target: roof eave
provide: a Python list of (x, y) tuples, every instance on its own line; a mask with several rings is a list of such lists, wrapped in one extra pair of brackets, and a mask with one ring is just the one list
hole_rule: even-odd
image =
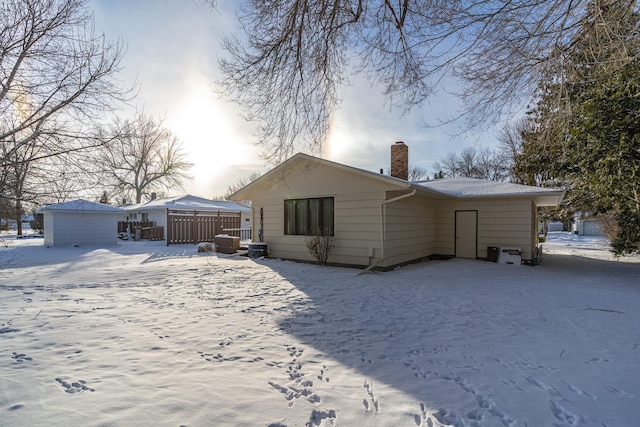
[(127, 212), (123, 209), (119, 210), (101, 210), (79, 209), (50, 209), (42, 208), (38, 210), (43, 213), (46, 212), (64, 212), (75, 213), (82, 212), (83, 214), (106, 213), (119, 214), (123, 214)]
[(559, 191), (561, 192), (542, 194), (535, 198), (534, 199), (537, 206), (542, 207), (557, 207), (561, 204), (564, 199), (565, 191)]
[(357, 168), (328, 160), (302, 153), (298, 153), (267, 172), (263, 175), (227, 197), (229, 200), (240, 201), (246, 201), (251, 199), (252, 192), (264, 182), (270, 179), (278, 173), (285, 170), (291, 165), (300, 160), (314, 161), (321, 164), (361, 175), (369, 178), (383, 181), (402, 188), (414, 188), (408, 181), (401, 179)]
[[(564, 198), (564, 191), (553, 192), (549, 191), (548, 192), (530, 193), (517, 193), (495, 194), (465, 195), (448, 195), (452, 198), (462, 200), (480, 199), (501, 198), (527, 198), (533, 200), (537, 206), (544, 207), (558, 207)], [(436, 192), (436, 194), (442, 195), (447, 193), (442, 193)]]
[(455, 199), (456, 197), (449, 194), (428, 188), (421, 185), (409, 182), (410, 188), (415, 189), (421, 194), (429, 197), (441, 199)]

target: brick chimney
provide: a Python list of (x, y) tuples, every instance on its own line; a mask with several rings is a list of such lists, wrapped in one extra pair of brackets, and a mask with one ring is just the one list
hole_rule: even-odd
[(400, 141), (391, 146), (391, 170), (390, 174), (391, 176), (405, 180), (408, 180), (408, 146), (404, 142)]

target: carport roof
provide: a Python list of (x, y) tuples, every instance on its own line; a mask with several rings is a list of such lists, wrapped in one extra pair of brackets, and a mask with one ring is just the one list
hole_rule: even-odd
[(492, 181), (472, 178), (450, 178), (436, 180), (411, 182), (413, 185), (456, 198), (508, 197), (529, 197), (535, 200), (537, 206), (557, 206), (561, 201), (564, 194), (563, 190), (558, 189), (538, 187), (505, 182)]

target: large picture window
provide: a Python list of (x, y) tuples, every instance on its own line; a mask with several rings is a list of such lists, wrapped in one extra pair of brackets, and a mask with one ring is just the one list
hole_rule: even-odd
[(333, 237), (334, 233), (334, 197), (325, 197), (323, 198), (291, 199), (284, 201), (284, 227), (285, 235), (315, 235), (324, 231)]

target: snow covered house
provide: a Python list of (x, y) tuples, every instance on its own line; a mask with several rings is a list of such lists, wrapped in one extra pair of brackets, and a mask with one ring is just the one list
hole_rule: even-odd
[(255, 241), (261, 235), (271, 256), (293, 260), (314, 261), (306, 248), (305, 239), (314, 229), (327, 228), (333, 232), (335, 247), (329, 263), (385, 269), (405, 263), (437, 256), (468, 258), (488, 258), (488, 247), (519, 248), (523, 261), (533, 261), (536, 254), (538, 232), (537, 206), (559, 206), (564, 195), (561, 190), (466, 178), (413, 182), (408, 181), (408, 148), (403, 142), (391, 145), (391, 176), (382, 175), (300, 153), (295, 155), (230, 196), (231, 200), (251, 200), (253, 208), (253, 221), (256, 225)]
[(93, 246), (114, 246), (118, 244), (117, 233), (117, 223), (125, 213), (123, 209), (98, 203), (91, 202), (83, 199), (79, 199), (71, 201), (46, 206), (40, 209), (44, 217), (44, 246), (88, 245)]

